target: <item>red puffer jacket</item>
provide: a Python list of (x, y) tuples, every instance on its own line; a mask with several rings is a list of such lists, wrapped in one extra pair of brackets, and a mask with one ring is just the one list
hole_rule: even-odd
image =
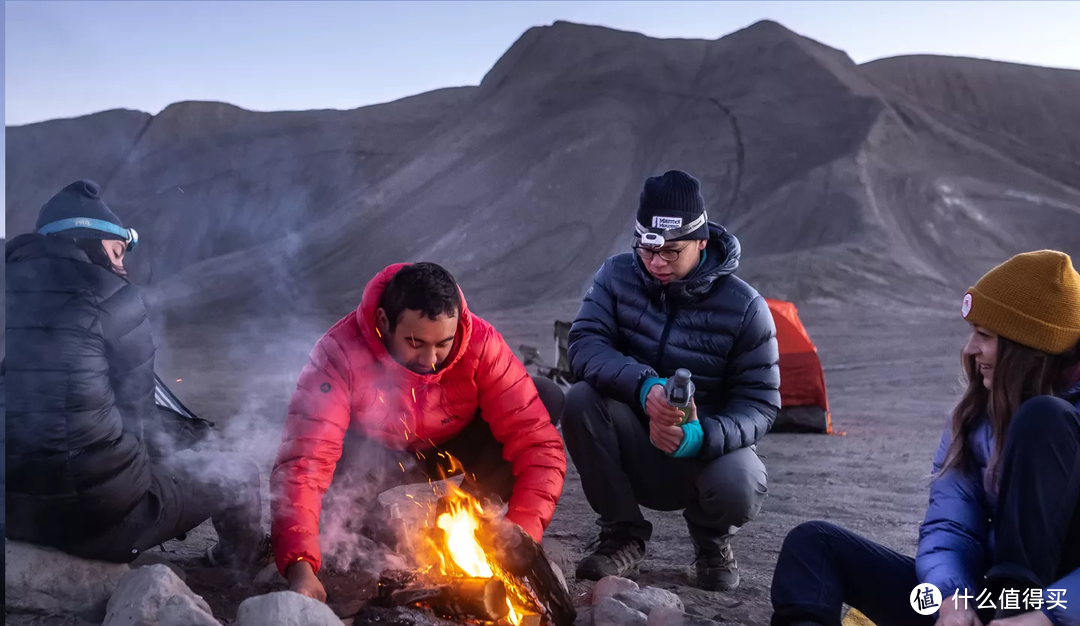
[(319, 522), (323, 497), (332, 480), (347, 428), (396, 450), (427, 450), (456, 436), (479, 414), (490, 426), (493, 436), (504, 445), (503, 455), (512, 465), (515, 482), (506, 517), (539, 541), (551, 519), (564, 482), (566, 463), (562, 441), (523, 366), (495, 328), (469, 311), (464, 298), (455, 343), (445, 367), (433, 374), (420, 375), (394, 361), (377, 334), (375, 321), (378, 304), (389, 279), (405, 264), (397, 264), (384, 269), (366, 286), (360, 307), (333, 326), (314, 347), (292, 397), (282, 440), (271, 477), (273, 546), (278, 568), (284, 575), (287, 565), (306, 559), (318, 573), (320, 565)]

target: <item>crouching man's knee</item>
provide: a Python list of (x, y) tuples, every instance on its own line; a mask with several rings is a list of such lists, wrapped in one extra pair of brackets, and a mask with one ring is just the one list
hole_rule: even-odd
[(604, 398), (596, 389), (586, 382), (576, 382), (566, 393), (562, 413), (564, 428), (580, 428), (589, 420), (603, 413)]
[(539, 398), (547, 411), (553, 425), (558, 426), (562, 417), (565, 401), (565, 396), (562, 388), (553, 381), (547, 378), (538, 376), (532, 376), (531, 378), (537, 390)]
[(751, 448), (744, 448), (724, 455), (711, 462), (702, 472), (697, 481), (702, 510), (711, 517), (722, 520), (722, 525), (739, 527), (755, 518), (767, 496), (767, 472), (764, 465)]

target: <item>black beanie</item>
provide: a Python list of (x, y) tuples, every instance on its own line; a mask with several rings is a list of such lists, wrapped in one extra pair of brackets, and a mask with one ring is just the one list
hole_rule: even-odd
[[(87, 180), (81, 180), (70, 184), (56, 194), (41, 207), (36, 226), (36, 230), (56, 221), (74, 218), (87, 218), (101, 220), (123, 228), (122, 222), (110, 209), (100, 197), (100, 187), (94, 182)], [(110, 239), (124, 240), (121, 236), (89, 228), (76, 228), (58, 232), (61, 236), (75, 238)]]
[[(683, 171), (671, 170), (660, 176), (649, 177), (645, 182), (640, 198), (637, 216), (639, 237), (642, 229), (652, 233), (661, 234), (665, 231), (686, 227), (705, 213), (704, 203), (699, 181)], [(707, 222), (689, 233), (664, 239), (668, 241), (701, 240), (709, 238), (709, 228)]]

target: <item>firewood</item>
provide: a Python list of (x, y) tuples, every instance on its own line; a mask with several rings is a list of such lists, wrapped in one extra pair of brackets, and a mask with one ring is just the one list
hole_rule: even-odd
[(378, 604), (389, 607), (422, 604), (440, 616), (455, 619), (471, 617), (486, 621), (496, 621), (509, 613), (505, 586), (501, 580), (490, 578), (439, 578), (429, 581), (422, 581), (417, 584), (402, 584), (401, 578), (385, 577), (380, 582)]
[(541, 545), (518, 526), (506, 524), (483, 524), (478, 534), (478, 540), (487, 554), (491, 555), (501, 568), (519, 578), (525, 579), (553, 626), (572, 626), (576, 618), (576, 611), (571, 596), (554, 572)]

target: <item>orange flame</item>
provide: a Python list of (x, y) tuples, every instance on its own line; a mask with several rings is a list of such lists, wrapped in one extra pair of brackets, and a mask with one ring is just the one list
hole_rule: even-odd
[(176, 382), (183, 382), (183, 379), (176, 379)]
[[(497, 576), (487, 555), (476, 539), (475, 533), (480, 527), (480, 516), (484, 515), (481, 505), (474, 499), (454, 488), (461, 495), (449, 503), (449, 512), (440, 514), (436, 522), (437, 527), (443, 529), (446, 534), (446, 549), (454, 563), (469, 576), (481, 578), (491, 578)], [(524, 617), (517, 611), (508, 596), (506, 601), (508, 609), (507, 620), (514, 626), (519, 626)], [(442, 573), (447, 574), (445, 561), (440, 554)], [(510, 580), (500, 577), (508, 587), (512, 584)]]

